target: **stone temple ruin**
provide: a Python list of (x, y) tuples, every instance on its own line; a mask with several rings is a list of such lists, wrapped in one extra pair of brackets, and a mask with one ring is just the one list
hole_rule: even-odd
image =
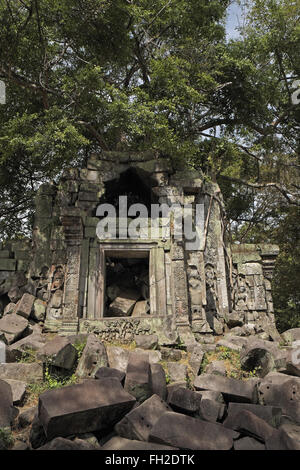
[[(276, 336), (270, 281), (278, 250), (278, 246), (261, 244), (257, 245), (242, 244), (230, 246), (226, 238), (224, 206), (218, 184), (206, 182), (199, 172), (186, 170), (173, 171), (171, 162), (166, 159), (159, 159), (155, 152), (135, 153), (105, 152), (91, 155), (84, 170), (73, 168), (65, 172), (58, 183), (41, 185), (36, 198), (36, 210), (32, 240), (5, 242), (0, 253), (0, 314), (11, 304), (13, 309), (20, 308), (20, 294), (27, 293), (35, 297), (37, 319), (43, 323), (43, 330), (62, 334), (87, 333), (93, 332), (104, 340), (132, 341), (136, 334), (156, 334), (161, 344), (187, 343), (196, 340), (201, 341), (213, 335), (221, 335), (230, 329), (241, 327), (266, 339)], [(97, 208), (101, 203), (118, 204), (119, 196), (128, 196), (128, 205), (141, 202), (149, 209), (151, 204), (190, 204), (192, 217), (196, 203), (204, 206), (199, 231), (200, 246), (195, 250), (186, 248), (186, 240), (177, 239), (171, 222), (171, 237), (165, 237), (163, 217), (160, 221), (161, 237), (152, 239), (144, 235), (136, 238), (99, 238), (95, 232), (98, 223)], [(14, 291), (19, 293), (14, 301)]]

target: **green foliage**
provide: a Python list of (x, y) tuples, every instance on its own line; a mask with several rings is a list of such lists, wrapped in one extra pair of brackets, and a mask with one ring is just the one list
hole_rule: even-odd
[(258, 368), (251, 371), (245, 371), (241, 369), (240, 353), (229, 348), (223, 346), (219, 346), (216, 351), (206, 352), (204, 356), (201, 364), (200, 373), (205, 373), (208, 366), (211, 362), (216, 361), (223, 361), (226, 369), (226, 373), (227, 377), (229, 377), (241, 380), (245, 380), (257, 376)]
[(84, 349), (86, 345), (86, 340), (81, 342), (76, 342), (74, 345), (75, 348), (77, 352), (77, 362), (79, 361), (82, 355)]
[(16, 363), (17, 362), (22, 363), (31, 363), (36, 362), (37, 358), (36, 356), (37, 352), (31, 348), (26, 348), (26, 350), (24, 351), (22, 351), (21, 357), (17, 359)]
[(10, 428), (0, 428), (0, 444), (7, 450), (8, 450), (12, 447), (14, 443), (14, 439), (11, 432)]

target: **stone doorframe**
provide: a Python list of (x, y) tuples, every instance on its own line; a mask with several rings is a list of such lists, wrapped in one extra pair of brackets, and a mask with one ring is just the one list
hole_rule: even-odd
[[(95, 320), (104, 318), (105, 289), (106, 280), (105, 275), (105, 262), (106, 256), (110, 256), (124, 258), (138, 258), (149, 257), (149, 279), (150, 301), (150, 316), (162, 316), (167, 314), (166, 270), (165, 265), (165, 251), (163, 247), (157, 246), (157, 244), (152, 242), (127, 243), (117, 242), (105, 242), (101, 241), (96, 252), (95, 271), (89, 278), (88, 289), (88, 314), (86, 319)], [(129, 317), (119, 317), (123, 319)]]

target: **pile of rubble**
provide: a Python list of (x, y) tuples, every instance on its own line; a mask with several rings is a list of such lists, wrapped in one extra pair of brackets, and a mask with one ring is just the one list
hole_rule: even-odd
[(105, 316), (110, 317), (129, 316), (136, 317), (145, 316), (150, 313), (149, 294), (149, 265), (146, 259), (138, 258), (118, 259), (108, 258), (106, 262), (106, 303)]
[[(6, 347), (6, 354), (8, 362), (0, 365), (0, 429), (14, 429), (18, 436), (12, 449), (34, 449), (145, 450), (149, 449), (228, 450), (300, 450), (300, 329), (289, 330), (282, 335), (281, 342), (263, 340), (254, 336), (239, 336), (228, 334), (217, 342), (208, 344), (191, 343), (185, 351), (160, 345), (155, 335), (137, 335), (135, 349), (103, 344), (95, 334), (48, 337), (35, 329), (30, 335)], [(77, 383), (64, 387), (47, 390), (40, 395), (37, 407), (22, 407), (27, 385), (42, 382), (46, 364), (61, 371), (75, 371)], [(238, 380), (226, 375), (223, 361), (211, 362), (203, 373), (203, 361), (207, 352), (216, 351), (225, 347), (229, 351), (239, 351), (242, 369), (246, 371), (256, 371), (256, 375), (245, 380)], [(31, 363), (16, 362), (28, 347), (36, 352), (36, 361)], [(79, 359), (76, 345), (86, 343)], [(27, 321), (23, 316), (14, 314)]]

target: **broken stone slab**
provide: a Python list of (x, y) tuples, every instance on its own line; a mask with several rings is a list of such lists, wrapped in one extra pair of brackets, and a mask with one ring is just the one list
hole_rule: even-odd
[(296, 347), (291, 350), (287, 353), (286, 362), (286, 369), (289, 374), (295, 376), (300, 377), (300, 340), (298, 340), (297, 343)]
[(101, 367), (108, 367), (108, 359), (105, 346), (94, 334), (89, 334), (88, 338), (77, 367), (76, 372), (77, 377), (94, 377), (96, 372)]
[(114, 368), (126, 373), (128, 362), (129, 355), (129, 351), (117, 346), (107, 346), (106, 351), (107, 351), (108, 361), (109, 367)]
[(33, 307), (31, 314), (31, 316), (35, 321), (40, 322), (44, 321), (45, 320), (46, 312), (46, 302), (40, 299), (36, 299), (34, 302)]
[(136, 318), (141, 317), (149, 316), (150, 310), (149, 300), (142, 300), (141, 301), (137, 301), (135, 305), (134, 306), (131, 316)]
[(158, 395), (161, 399), (165, 401), (167, 397), (167, 392), (166, 377), (165, 372), (161, 364), (151, 364), (150, 362), (150, 385), (152, 393)]
[(18, 424), (19, 428), (25, 428), (31, 425), (33, 421), (37, 415), (38, 414), (38, 410), (37, 406), (35, 406), (27, 409), (18, 415)]
[(204, 351), (201, 345), (197, 344), (192, 348), (191, 356), (190, 354), (189, 364), (195, 375), (197, 376), (199, 373), (203, 359), (204, 353)]
[(42, 335), (34, 333), (14, 343), (8, 347), (8, 354), (10, 359), (6, 362), (14, 362), (22, 358), (24, 352), (28, 351), (38, 351), (42, 349), (45, 343), (46, 338)]
[(233, 446), (233, 432), (228, 430), (220, 424), (206, 422), (196, 418), (173, 412), (165, 412), (159, 419), (154, 426), (149, 437), (149, 441), (172, 446), (183, 449), (200, 450), (230, 450)]
[(234, 418), (233, 429), (237, 431), (259, 440), (265, 443), (271, 436), (273, 434), (274, 428), (265, 421), (250, 411), (244, 409), (237, 413)]
[(72, 369), (75, 363), (77, 354), (75, 349), (66, 337), (56, 335), (56, 337), (49, 341), (38, 351), (37, 356), (43, 363), (55, 366), (56, 367), (68, 370)]
[(195, 378), (194, 385), (196, 390), (208, 390), (217, 392), (221, 392), (226, 402), (242, 402), (251, 403), (254, 398), (254, 383), (248, 383), (245, 381), (241, 381), (236, 379), (209, 374), (203, 374)]
[(129, 291), (123, 292), (117, 297), (115, 299), (110, 305), (108, 311), (108, 316), (130, 316), (136, 303), (140, 296), (139, 292), (135, 291)]
[(30, 444), (33, 449), (36, 449), (40, 447), (46, 443), (47, 439), (44, 429), (39, 419), (38, 414), (38, 410), (37, 413), (34, 418), (33, 420), (30, 428), (29, 439)]
[(171, 348), (165, 347), (161, 347), (160, 350), (162, 357), (163, 360), (168, 361), (180, 361), (182, 358), (182, 351), (178, 349)]
[(226, 323), (230, 329), (237, 327), (241, 327), (245, 324), (244, 323), (243, 315), (237, 312), (231, 312), (227, 314), (225, 319), (226, 321)]
[(244, 346), (248, 344), (248, 338), (243, 337), (239, 336), (229, 335), (223, 339), (219, 340), (216, 345), (216, 348), (225, 347), (234, 351), (241, 352)]
[(3, 316), (9, 314), (13, 313), (16, 306), (16, 304), (11, 302), (4, 308), (3, 315)]
[(223, 419), (225, 411), (225, 405), (217, 401), (207, 398), (202, 397), (199, 408), (198, 413), (199, 416), (202, 420), (210, 422), (215, 422), (220, 421)]
[(156, 349), (158, 346), (158, 339), (157, 335), (135, 335), (134, 338), (136, 345), (137, 348), (139, 348), (147, 350)]
[(137, 401), (141, 402), (147, 399), (151, 395), (150, 374), (150, 368), (149, 359), (147, 354), (142, 354), (134, 352), (130, 352), (128, 362), (125, 381), (124, 385), (124, 389), (127, 391), (137, 399)]
[(3, 334), (7, 343), (7, 344), (11, 344), (16, 341), (24, 335), (26, 334), (26, 330), (28, 326), (28, 320), (14, 313), (10, 313), (12, 314), (6, 315), (0, 319), (0, 333), (4, 333)]
[(135, 348), (134, 351), (138, 353), (145, 354), (148, 356), (150, 365), (151, 364), (154, 364), (159, 363), (162, 359), (161, 352), (157, 350), (149, 350), (137, 348)]
[(0, 379), (0, 398), (1, 396), (0, 403), (0, 428), (10, 427), (12, 423), (15, 416), (15, 410), (13, 406), (13, 397), (11, 388), (9, 384), (5, 381)]
[(26, 383), (35, 383), (43, 380), (43, 368), (41, 364), (37, 363), (2, 363), (0, 366), (0, 378), (3, 380), (9, 379), (22, 381)]
[(16, 287), (12, 287), (8, 292), (7, 295), (12, 303), (16, 304), (22, 297), (23, 293), (24, 295), (24, 290), (19, 288), (18, 286), (14, 286)]
[(13, 402), (14, 405), (19, 405), (22, 403), (26, 393), (26, 388), (27, 384), (25, 382), (18, 380), (9, 379), (5, 379), (5, 382), (9, 384), (12, 390)]
[(168, 403), (172, 408), (176, 412), (182, 413), (193, 416), (197, 413), (200, 407), (201, 398), (202, 398), (200, 393), (187, 389), (179, 387), (171, 393), (168, 399)]
[(120, 371), (120, 370), (104, 366), (105, 367), (100, 367), (95, 374), (95, 379), (99, 379), (100, 380), (104, 378), (108, 378), (112, 377), (116, 378), (121, 382), (124, 380), (125, 376), (125, 372)]
[(279, 349), (276, 344), (268, 341), (260, 340), (255, 338), (251, 338), (241, 352), (241, 365), (242, 369), (247, 370), (252, 370), (257, 369), (257, 372), (260, 377), (263, 377), (278, 367), (284, 366), (286, 362), (284, 352)]
[(257, 451), (266, 450), (266, 448), (264, 444), (255, 439), (248, 436), (247, 436), (240, 439), (234, 441), (234, 450), (241, 451), (243, 450), (248, 451)]
[(227, 410), (227, 416), (224, 422), (223, 421), (224, 426), (233, 429), (236, 421), (236, 417), (240, 412), (244, 410), (249, 411), (264, 421), (271, 426), (277, 428), (280, 424), (281, 420), (282, 412), (281, 408), (274, 406), (252, 404), (240, 403), (229, 403)]
[(279, 428), (281, 429), (275, 429), (270, 437), (266, 441), (265, 445), (267, 450), (300, 450), (300, 445), (299, 436), (292, 434), (294, 433), (288, 433), (285, 429)]
[[(76, 439), (72, 440), (60, 437), (58, 437), (38, 448), (37, 450), (47, 451), (56, 450), (64, 451), (71, 450), (85, 450), (89, 451), (93, 450), (97, 450), (94, 446), (85, 441), (81, 439)], [(100, 449), (100, 446), (97, 448)]]
[[(293, 378), (291, 377), (287, 380), (281, 380), (280, 384), (276, 383), (272, 383), (272, 379), (273, 378), (261, 381), (258, 387), (259, 398), (259, 402), (264, 405), (279, 406), (282, 410), (282, 414), (288, 416), (294, 423), (300, 424), (300, 381), (297, 377)], [(277, 376), (277, 383), (279, 380)]]
[(26, 293), (25, 293), (16, 305), (14, 313), (23, 317), (26, 319), (28, 319), (32, 311), (35, 299), (36, 299), (33, 295)]
[(88, 380), (81, 384), (73, 385), (58, 389), (47, 391), (40, 395), (39, 400), (39, 419), (43, 427), (48, 440), (52, 439), (59, 436), (63, 437), (75, 434), (82, 434), (88, 432), (109, 430), (128, 413), (136, 402), (135, 398), (125, 391), (117, 378), (108, 378), (100, 380)]
[(126, 451), (132, 451), (155, 450), (177, 450), (176, 448), (165, 445), (162, 445), (148, 442), (144, 442), (136, 440), (131, 440), (117, 436), (113, 437), (102, 446), (102, 450), (109, 451), (115, 450)]
[(152, 428), (163, 413), (167, 411), (171, 411), (171, 409), (158, 395), (153, 395), (140, 405), (131, 410), (122, 420), (117, 423), (114, 429), (119, 436), (134, 440), (147, 441)]
[(185, 381), (187, 377), (187, 368), (186, 364), (179, 363), (173, 362), (167, 362), (166, 365), (167, 368), (170, 381), (173, 382)]
[(206, 373), (208, 374), (212, 374), (219, 375), (225, 377), (226, 375), (226, 369), (225, 362), (221, 360), (217, 360), (211, 362), (206, 369)]
[(281, 336), (286, 343), (291, 344), (295, 341), (300, 341), (300, 328), (295, 328), (287, 330), (281, 334)]
[(172, 393), (179, 388), (187, 388), (187, 384), (185, 380), (184, 382), (176, 382), (167, 385), (167, 402), (169, 402), (171, 398)]

